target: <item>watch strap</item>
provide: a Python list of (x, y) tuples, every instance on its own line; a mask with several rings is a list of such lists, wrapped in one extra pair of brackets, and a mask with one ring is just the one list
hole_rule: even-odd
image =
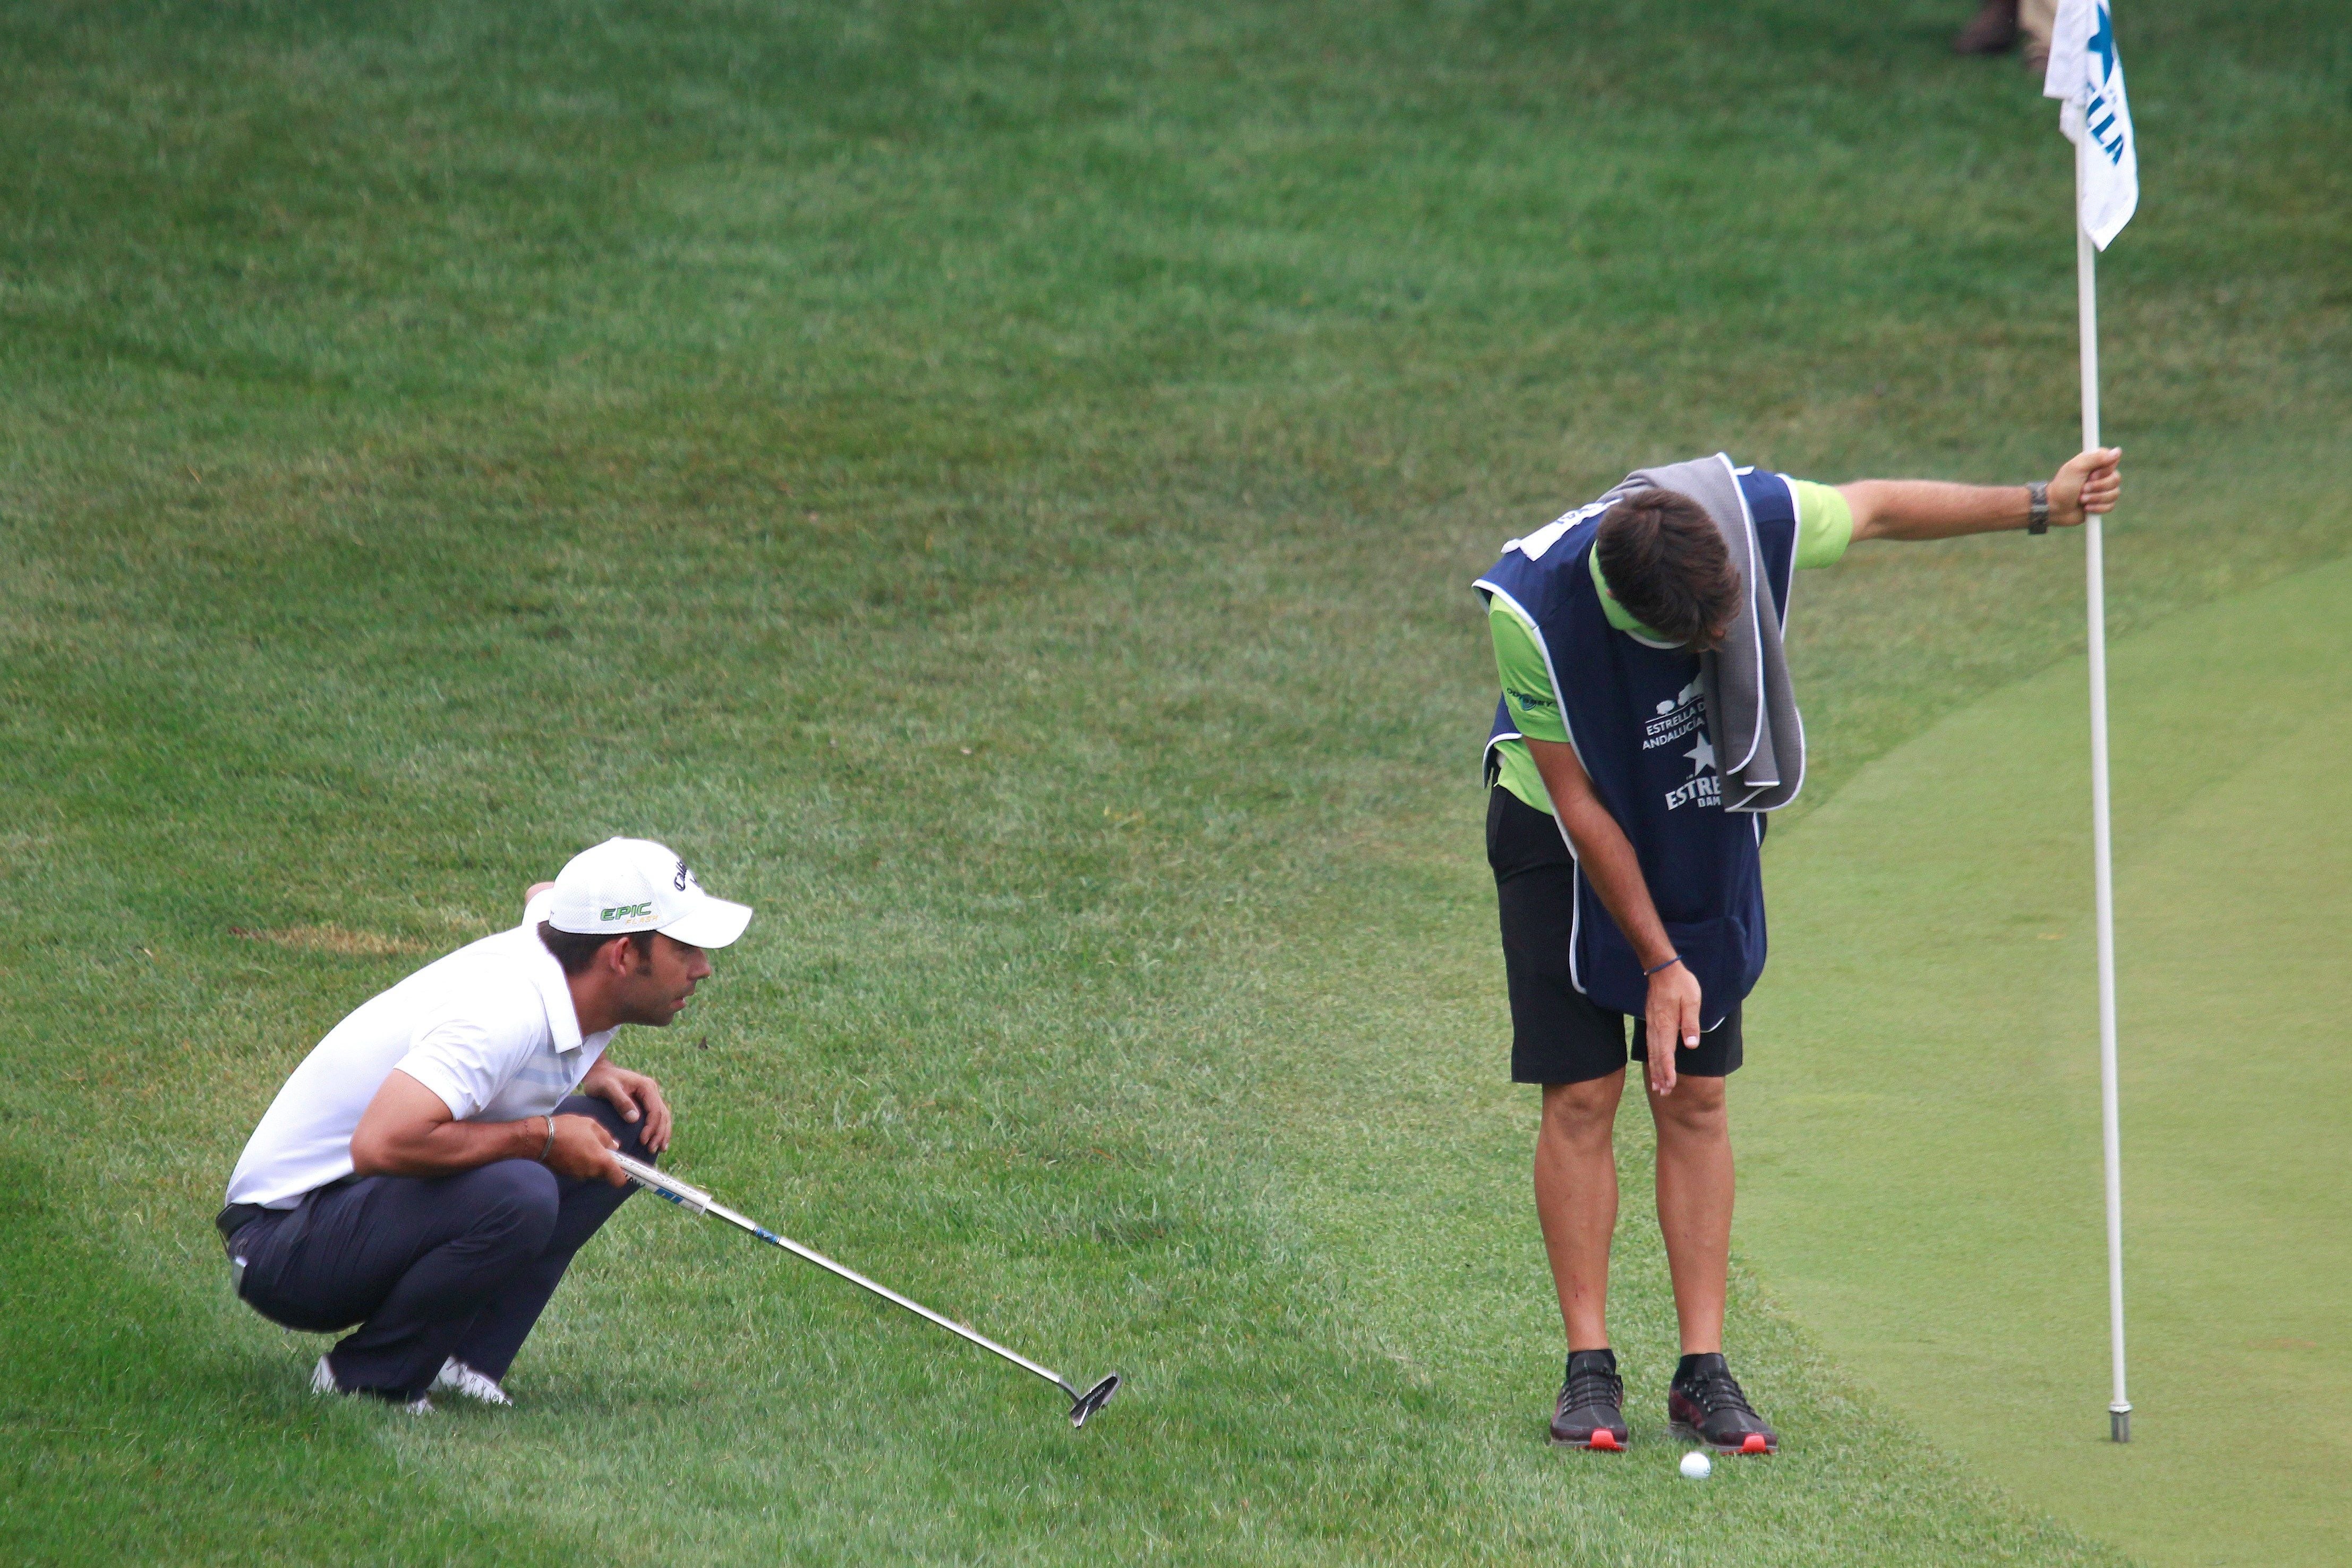
[(2027, 486), (2029, 494), (2029, 518), (2026, 530), (2030, 535), (2043, 535), (2048, 531), (2050, 517), (2048, 486), (2045, 482), (2031, 482)]

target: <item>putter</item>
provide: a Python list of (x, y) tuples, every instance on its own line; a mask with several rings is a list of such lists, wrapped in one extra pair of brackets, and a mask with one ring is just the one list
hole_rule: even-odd
[(766, 1228), (739, 1212), (717, 1202), (709, 1192), (690, 1186), (648, 1164), (616, 1153), (613, 1157), (625, 1174), (640, 1186), (694, 1214), (715, 1216), (771, 1244), (818, 1266), (982, 1348), (1056, 1386), (1072, 1403), (1068, 1415), (1073, 1427), (1082, 1427), (1090, 1416), (1106, 1406), (1120, 1386), (1121, 1377), (1114, 1373), (1083, 1391), (1054, 1372), (974, 1331), (925, 1307), (801, 1243)]

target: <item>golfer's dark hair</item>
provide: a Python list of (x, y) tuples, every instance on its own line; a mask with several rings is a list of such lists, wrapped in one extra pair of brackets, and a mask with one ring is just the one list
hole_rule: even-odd
[(566, 977), (579, 975), (589, 967), (597, 953), (607, 942), (627, 939), (642, 957), (649, 956), (652, 950), (654, 932), (642, 931), (618, 936), (604, 936), (590, 933), (573, 933), (558, 930), (543, 920), (536, 929), (541, 943), (556, 959)]
[(1626, 612), (1664, 639), (1688, 646), (1706, 648), (1719, 641), (1738, 612), (1741, 582), (1718, 530), (1696, 501), (1678, 492), (1652, 487), (1635, 492), (1614, 504), (1601, 517), (1595, 547), (1601, 570), (1612, 593)]

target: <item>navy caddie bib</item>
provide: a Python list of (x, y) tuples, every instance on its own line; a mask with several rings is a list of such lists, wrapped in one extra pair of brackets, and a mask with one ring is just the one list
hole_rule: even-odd
[[(1620, 488), (1506, 547), (1501, 557), (1474, 585), (1483, 596), (1507, 602), (1535, 630), (1572, 745), (1600, 799), (1629, 839), (1666, 935), (1702, 988), (1702, 1027), (1715, 1029), (1751, 989), (1766, 964), (1767, 942), (1759, 855), (1763, 817), (1724, 810), (1719, 771), (1710, 745), (1698, 656), (1681, 647), (1657, 645), (1614, 628), (1603, 610), (1590, 561), (1601, 516), (1624, 492)], [(1632, 947), (1579, 868), (1570, 961), (1576, 988), (1602, 1007), (1639, 1017), (1645, 1009), (1649, 985)], [(1797, 538), (1796, 496), (1784, 476), (1737, 469), (1740, 497), (1751, 516), (1774, 608), (1784, 622)], [(1486, 748), (1518, 735), (1506, 705), (1499, 699)]]

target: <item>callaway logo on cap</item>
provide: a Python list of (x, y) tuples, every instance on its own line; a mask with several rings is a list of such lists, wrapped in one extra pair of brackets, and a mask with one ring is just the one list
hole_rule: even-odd
[(684, 860), (656, 841), (615, 837), (574, 856), (557, 875), (548, 918), (554, 929), (575, 934), (614, 936), (656, 930), (681, 943), (708, 949), (730, 946), (745, 928), (753, 912), (748, 907), (705, 894)]

